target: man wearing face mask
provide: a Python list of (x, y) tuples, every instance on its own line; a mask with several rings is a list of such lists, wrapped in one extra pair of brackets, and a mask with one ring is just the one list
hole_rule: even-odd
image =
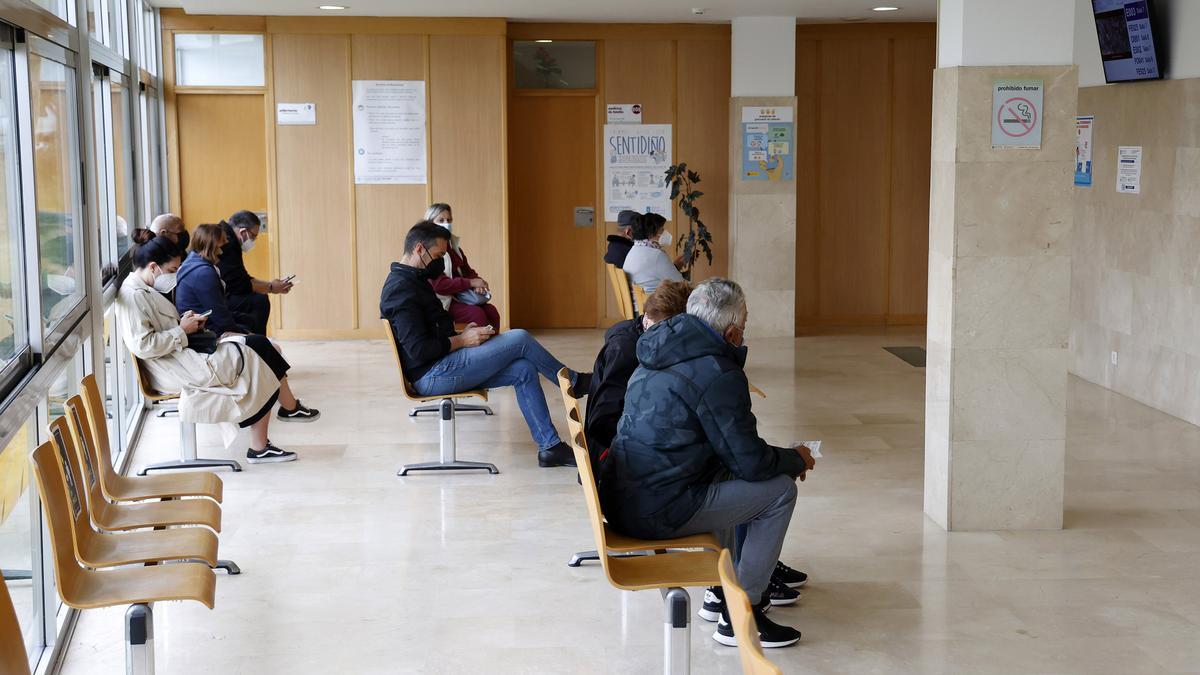
[[(540, 467), (575, 466), (574, 454), (570, 446), (561, 441), (551, 419), (539, 376), (556, 383), (557, 373), (564, 366), (526, 331), (517, 329), (497, 335), (491, 327), (469, 324), (461, 334), (455, 331), (453, 318), (443, 307), (429, 282), (430, 277), (443, 273), (444, 267), (439, 264), (450, 246), (450, 232), (435, 223), (422, 221), (411, 228), (404, 240), (404, 255), (394, 263), (382, 289), (380, 305), (381, 316), (389, 321), (400, 348), (401, 367), (407, 379), (420, 396), (440, 396), (478, 388), (514, 387), (518, 404), (538, 448), (538, 462)], [(590, 386), (591, 374), (568, 371), (576, 391), (585, 394)]]
[(172, 213), (167, 213), (157, 216), (151, 223), (149, 229), (153, 234), (163, 236), (174, 242), (181, 251), (186, 251), (190, 242), (190, 236), (181, 218)]
[(261, 222), (257, 215), (245, 209), (232, 215), (228, 222), (221, 221), (228, 243), (221, 249), (218, 268), (225, 284), (229, 306), (239, 324), (244, 325), (256, 334), (266, 335), (270, 311), (269, 294), (287, 294), (294, 287), (290, 279), (259, 280), (251, 276), (246, 269), (242, 254), (253, 249), (261, 228)]
[[(611, 470), (600, 492), (605, 515), (614, 529), (634, 537), (656, 539), (711, 532), (736, 555), (738, 577), (750, 597), (763, 647), (783, 647), (799, 641), (800, 632), (767, 619), (768, 591), (797, 498), (796, 478), (803, 480), (815, 463), (806, 447), (794, 449), (772, 446), (759, 437), (744, 369), (747, 351), (743, 344), (748, 310), (742, 289), (732, 281), (713, 277), (699, 284), (687, 300), (687, 313), (668, 318), (645, 333), (636, 346), (639, 366), (628, 383), (623, 414), (610, 453)], [(737, 644), (724, 607), (713, 639), (728, 646)], [(746, 525), (746, 537), (738, 550), (734, 532), (738, 525)]]

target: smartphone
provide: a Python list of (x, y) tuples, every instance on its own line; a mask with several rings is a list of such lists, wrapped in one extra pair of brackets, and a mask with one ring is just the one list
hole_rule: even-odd
[(202, 318), (207, 317), (212, 314), (213, 311), (214, 310), (210, 309), (201, 314), (197, 315)]
[(286, 283), (290, 282), (297, 277), (296, 276), (295, 274), (289, 276), (282, 280)]

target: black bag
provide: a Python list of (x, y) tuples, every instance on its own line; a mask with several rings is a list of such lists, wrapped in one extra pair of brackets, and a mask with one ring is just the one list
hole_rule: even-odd
[(215, 352), (218, 342), (218, 336), (212, 331), (205, 329), (192, 334), (188, 335), (188, 341), (187, 348), (191, 349), (199, 353), (207, 354), (211, 354)]

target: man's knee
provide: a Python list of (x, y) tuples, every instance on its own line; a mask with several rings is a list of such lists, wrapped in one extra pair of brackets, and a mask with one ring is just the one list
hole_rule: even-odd
[(523, 341), (526, 340), (533, 340), (533, 337), (525, 329), (515, 328), (509, 330), (506, 334), (510, 336), (510, 339)]
[(520, 358), (512, 362), (510, 368), (515, 379), (520, 382), (536, 381), (539, 376), (536, 368), (532, 362), (524, 358)]
[(798, 491), (796, 480), (786, 475), (779, 475), (769, 481), (768, 482), (776, 495), (776, 503), (781, 504), (794, 504), (798, 496)]

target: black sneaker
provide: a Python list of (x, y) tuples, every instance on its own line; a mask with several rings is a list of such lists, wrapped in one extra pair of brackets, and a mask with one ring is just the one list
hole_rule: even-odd
[(698, 612), (698, 616), (703, 619), (710, 622), (718, 622), (725, 607), (723, 592), (723, 588), (719, 586), (706, 588), (704, 595), (702, 607)]
[(266, 446), (263, 450), (259, 451), (252, 449), (248, 449), (246, 457), (246, 461), (251, 464), (264, 463), (277, 463), (293, 461), (298, 458), (297, 454), (293, 452), (284, 450), (268, 442)]
[[(789, 646), (799, 641), (801, 637), (801, 632), (793, 628), (777, 624), (766, 618), (763, 605), (770, 606), (766, 602), (751, 609), (758, 629), (760, 643), (763, 648), (779, 648)], [(713, 634), (713, 639), (723, 645), (737, 647), (737, 642), (727, 612), (723, 610), (716, 630)]]
[(277, 418), (282, 421), (297, 422), (311, 422), (320, 418), (320, 411), (307, 407), (297, 398), (295, 409), (287, 410), (281, 406), (277, 414)]
[(592, 373), (576, 373), (576, 377), (573, 383), (572, 388), (573, 397), (578, 399), (588, 395), (592, 378)]
[(562, 466), (576, 466), (575, 456), (572, 448), (567, 443), (559, 442), (558, 444), (550, 448), (538, 452), (538, 462), (539, 466), (544, 468)]
[(781, 562), (777, 562), (772, 578), (778, 580), (790, 588), (798, 588), (804, 586), (808, 580), (808, 574), (789, 567)]
[(799, 600), (801, 596), (800, 592), (789, 587), (773, 576), (765, 593), (764, 597), (768, 600), (770, 605), (779, 606), (789, 605), (793, 604)]

